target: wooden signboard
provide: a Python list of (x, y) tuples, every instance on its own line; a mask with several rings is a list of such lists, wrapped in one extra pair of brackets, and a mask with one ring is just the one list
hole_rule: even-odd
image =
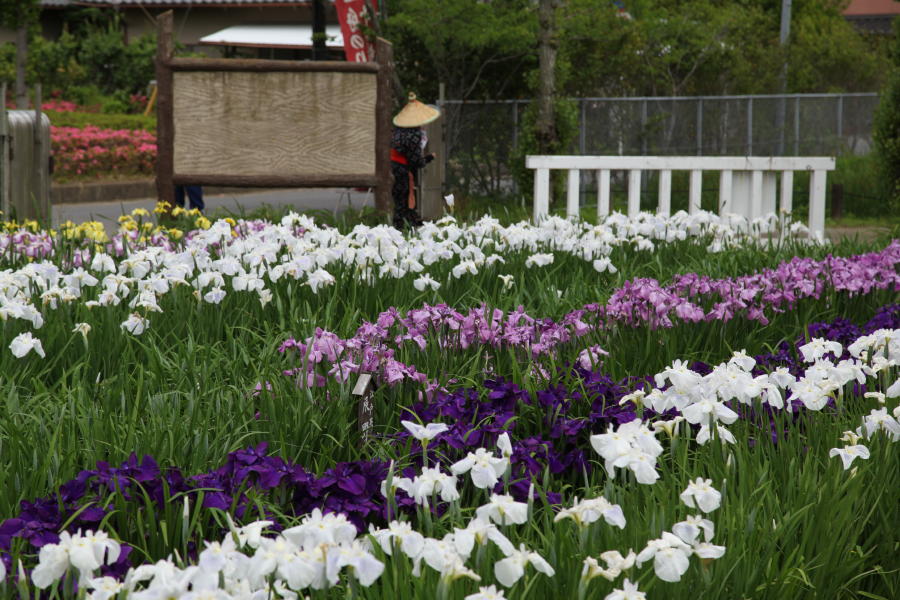
[(212, 185), (246, 187), (374, 187), (376, 208), (390, 211), (390, 166), (392, 46), (380, 37), (376, 42), (376, 62), (298, 61), (244, 59), (180, 58), (173, 57), (173, 19), (171, 10), (158, 17), (157, 81), (158, 85), (157, 162), (157, 187), (159, 199), (174, 204), (174, 185)]
[(374, 427), (374, 407), (372, 374), (368, 373), (361, 373), (351, 393), (359, 398), (358, 403), (358, 428), (362, 438), (363, 442), (367, 441)]

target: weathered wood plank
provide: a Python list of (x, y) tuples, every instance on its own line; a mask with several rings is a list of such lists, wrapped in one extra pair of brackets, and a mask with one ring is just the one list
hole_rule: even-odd
[(377, 78), (377, 93), (375, 111), (375, 169), (377, 177), (375, 188), (375, 203), (376, 209), (384, 213), (388, 213), (392, 210), (391, 203), (392, 174), (390, 162), (390, 148), (392, 133), (392, 124), (391, 119), (393, 104), (393, 94), (392, 81), (394, 65), (393, 58), (393, 47), (389, 41), (377, 37), (375, 46), (376, 60), (380, 68)]
[(174, 207), (174, 185), (172, 179), (174, 164), (173, 79), (173, 74), (167, 63), (172, 60), (174, 50), (173, 39), (173, 11), (169, 10), (157, 17), (157, 48), (156, 63), (157, 95), (157, 146), (156, 179), (158, 201), (168, 203), (169, 210)]
[(534, 178), (534, 210), (533, 219), (535, 223), (539, 223), (543, 219), (547, 217), (549, 212), (549, 202), (550, 186), (549, 169), (535, 169)]
[(671, 214), (671, 192), (672, 170), (665, 169), (660, 171), (659, 178), (658, 201), (658, 213), (667, 216)]
[(225, 175), (218, 173), (203, 173), (189, 172), (178, 173), (173, 176), (174, 185), (214, 185), (232, 187), (300, 187), (318, 188), (325, 187), (375, 187), (378, 183), (378, 178), (372, 174), (311, 175)]
[(580, 171), (576, 169), (572, 169), (568, 171), (567, 194), (567, 209), (566, 211), (567, 217), (576, 216), (580, 216)]
[(365, 62), (317, 61), (297, 61), (254, 59), (247, 59), (189, 58), (170, 58), (167, 62), (170, 69), (177, 72), (199, 71), (204, 72), (225, 72), (229, 71), (248, 72), (329, 72), (352, 73), (366, 73), (373, 74), (379, 71), (379, 63)]
[(598, 172), (598, 218), (602, 218), (608, 216), (610, 212), (610, 170), (606, 169), (603, 169)]
[(629, 171), (628, 190), (628, 217), (636, 217), (640, 211), (641, 191), (641, 169), (632, 169)]
[(180, 174), (197, 173), (228, 176), (237, 173), (249, 176), (332, 176), (365, 173), (375, 174), (376, 114), (377, 79), (374, 74), (361, 72), (289, 72), (191, 71), (174, 73), (174, 171)]
[(720, 215), (726, 212), (733, 212), (732, 202), (733, 190), (733, 172), (730, 170), (724, 170), (720, 173), (718, 209)]
[(640, 169), (645, 170), (692, 170), (696, 169), (713, 171), (730, 170), (758, 170), (769, 171), (792, 170), (835, 170), (835, 159), (831, 157), (766, 157), (744, 156), (605, 156), (553, 155), (530, 155), (526, 157), (526, 168), (568, 169), (575, 168), (585, 170), (603, 169), (622, 170)]
[(792, 214), (793, 184), (793, 171), (783, 171), (781, 175), (780, 205), (779, 208), (782, 213), (788, 214)]

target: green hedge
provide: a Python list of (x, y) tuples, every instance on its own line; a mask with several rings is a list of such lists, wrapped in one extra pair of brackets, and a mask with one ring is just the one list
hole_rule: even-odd
[(53, 126), (77, 127), (82, 128), (90, 125), (108, 129), (144, 130), (154, 132), (156, 128), (156, 120), (155, 115), (110, 114), (86, 112), (64, 112), (48, 111), (46, 112)]

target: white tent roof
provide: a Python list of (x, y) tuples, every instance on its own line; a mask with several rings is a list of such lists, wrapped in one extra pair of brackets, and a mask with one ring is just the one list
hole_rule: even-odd
[[(200, 38), (200, 44), (225, 45), (252, 47), (281, 48), (309, 48), (313, 47), (312, 26), (307, 24), (253, 24), (232, 26), (212, 34)], [(343, 39), (339, 25), (326, 25), (327, 47), (334, 48), (344, 48)]]

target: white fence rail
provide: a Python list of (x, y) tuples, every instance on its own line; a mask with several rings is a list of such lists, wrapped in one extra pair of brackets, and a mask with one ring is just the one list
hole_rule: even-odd
[(689, 212), (694, 213), (701, 208), (702, 172), (719, 171), (718, 214), (733, 213), (752, 219), (771, 212), (792, 212), (794, 171), (811, 172), (809, 191), (809, 234), (821, 240), (824, 236), (825, 198), (827, 172), (835, 169), (835, 159), (831, 157), (769, 157), (626, 156), (527, 156), (526, 167), (534, 170), (534, 220), (538, 221), (548, 215), (550, 194), (550, 170), (568, 170), (567, 216), (579, 215), (580, 170), (597, 171), (598, 191), (597, 212), (601, 218), (610, 212), (610, 171), (628, 171), (628, 215), (634, 217), (640, 210), (642, 171), (659, 171), (658, 213), (670, 214), (672, 171), (690, 171)]

